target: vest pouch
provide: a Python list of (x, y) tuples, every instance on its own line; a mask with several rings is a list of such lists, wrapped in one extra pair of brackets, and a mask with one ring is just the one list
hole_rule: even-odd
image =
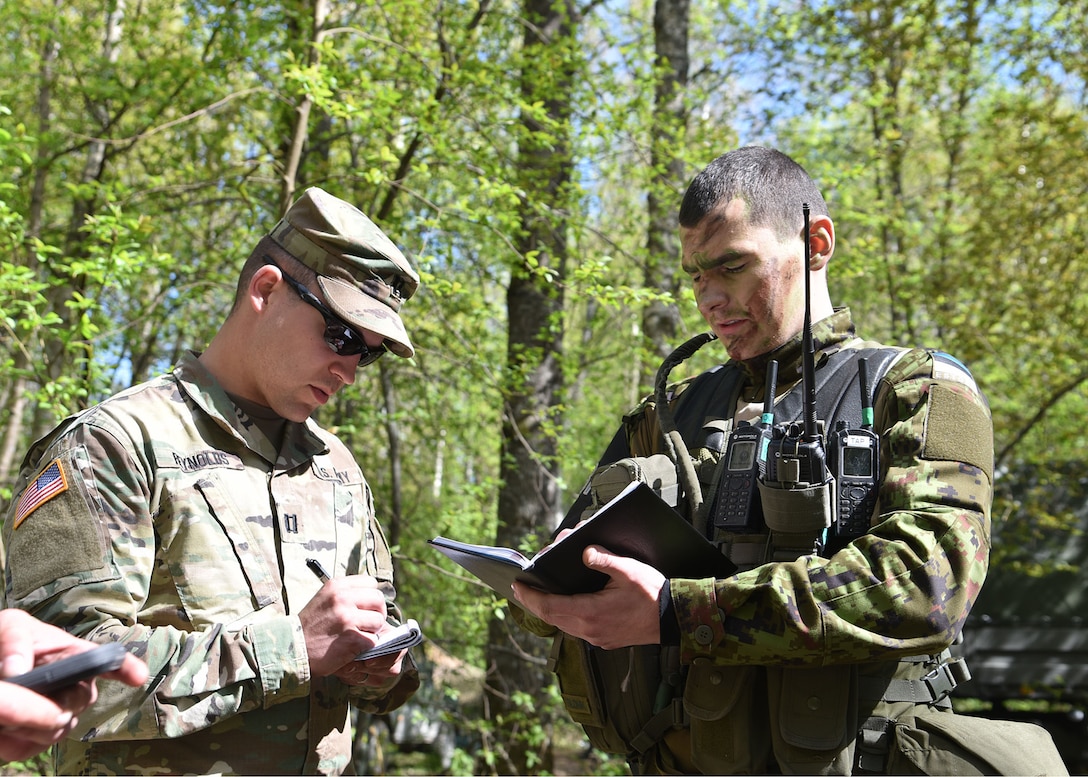
[(766, 525), (773, 531), (786, 534), (819, 534), (830, 526), (831, 507), (830, 498), (831, 488), (826, 484), (790, 489), (778, 488), (757, 480)]
[(648, 457), (631, 457), (620, 459), (613, 463), (599, 469), (591, 478), (591, 488), (594, 509), (598, 508), (612, 499), (629, 484), (633, 482), (644, 482), (660, 497), (672, 507), (676, 507), (678, 496), (678, 480), (676, 466), (666, 454), (656, 454)]
[(624, 746), (614, 729), (609, 727), (598, 688), (597, 679), (593, 675), (588, 656), (588, 644), (560, 633), (553, 640), (554, 669), (564, 706), (573, 720), (584, 728), (594, 747), (609, 753), (627, 754)]
[(775, 758), (785, 774), (851, 774), (857, 730), (857, 668), (851, 665), (824, 667), (773, 667), (767, 669), (768, 695)]
[(746, 666), (716, 665), (708, 658), (696, 658), (690, 667), (685, 686), (683, 700), (685, 710), (690, 717), (691, 747), (690, 758), (703, 774), (758, 774), (766, 760), (768, 733), (762, 725), (765, 716), (756, 715), (753, 706), (758, 668)]
[(983, 718), (933, 710), (927, 714), (902, 716), (895, 724), (886, 775), (1068, 775), (1068, 771), (1048, 732), (1036, 724)]
[(704, 443), (701, 447), (691, 448), (689, 452), (706, 502), (712, 502), (720, 478), (721, 470), (725, 465), (722, 454), (727, 442), (732, 424), (730, 419), (712, 419), (703, 424)]
[[(602, 650), (560, 633), (555, 639), (556, 673), (564, 705), (574, 721), (580, 724), (594, 747), (608, 753), (630, 756), (633, 748), (629, 745), (653, 715), (653, 708), (660, 678), (658, 646), (644, 646), (614, 650)], [(615, 698), (607, 697), (602, 689), (611, 689)]]

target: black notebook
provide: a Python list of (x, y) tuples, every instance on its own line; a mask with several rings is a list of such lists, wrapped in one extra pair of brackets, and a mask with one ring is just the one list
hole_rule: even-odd
[(463, 543), (439, 536), (429, 541), (438, 550), (481, 580), (503, 597), (509, 597), (511, 584), (517, 580), (547, 591), (560, 594), (588, 593), (603, 589), (609, 578), (604, 573), (588, 569), (582, 562), (582, 553), (588, 545), (599, 545), (618, 555), (628, 556), (653, 566), (668, 578), (725, 578), (736, 572), (736, 566), (647, 485), (635, 481), (568, 535), (531, 560), (519, 552), (508, 548)]

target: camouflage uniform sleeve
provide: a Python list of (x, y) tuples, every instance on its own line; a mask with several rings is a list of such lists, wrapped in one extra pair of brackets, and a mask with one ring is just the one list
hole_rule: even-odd
[[(54, 443), (43, 461), (59, 461), (70, 487), (40, 508), (12, 531), (5, 525), (9, 548), (8, 590), (10, 603), (82, 636), (99, 641), (122, 641), (148, 664), (150, 679), (144, 688), (131, 688), (115, 682), (99, 682), (99, 701), (80, 716), (80, 732), (98, 739), (141, 739), (182, 736), (238, 713), (308, 695), (310, 676), (304, 637), (298, 617), (262, 610), (239, 622), (193, 630), (172, 602), (176, 591), (159, 590), (152, 582), (158, 538), (153, 520), (155, 495), (152, 491), (149, 466), (138, 449), (126, 444), (103, 423), (79, 425)], [(163, 573), (157, 586), (169, 586), (170, 574)], [(137, 616), (157, 623), (154, 627), (137, 623)], [(205, 573), (215, 575), (212, 561)]]
[(681, 627), (683, 661), (706, 656), (719, 663), (817, 666), (938, 653), (954, 641), (983, 582), (988, 564), (993, 460), (992, 425), (988, 406), (966, 370), (922, 350), (908, 352), (885, 376), (878, 393), (875, 428), (880, 432), (883, 461), (879, 511), (869, 532), (828, 559), (808, 555), (792, 562), (770, 563), (724, 580), (675, 580), (670, 586)]

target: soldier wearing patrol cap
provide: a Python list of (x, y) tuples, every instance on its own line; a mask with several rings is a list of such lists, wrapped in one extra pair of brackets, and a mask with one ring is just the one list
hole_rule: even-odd
[[(351, 769), (350, 702), (379, 714), (401, 705), (418, 688), (418, 673), (408, 652), (361, 662), (354, 657), (402, 619), (395, 601), (391, 558), (366, 480), (346, 446), (309, 416), (385, 351), (410, 358), (414, 350), (400, 315), (402, 306), (418, 289), (419, 277), (391, 240), (358, 209), (318, 188), (307, 189), (256, 247), (242, 269), (232, 310), (204, 353), (188, 353), (171, 372), (120, 393), (68, 419), (32, 447), (25, 460), (3, 531), (7, 554), (6, 602), (95, 641), (122, 641), (147, 662), (151, 678), (141, 689), (100, 681), (100, 700), (56, 751), (55, 773), (253, 773), (337, 774)], [(329, 573), (323, 582), (307, 564), (312, 558)]]
[(268, 236), (273, 242), (316, 274), (319, 287), (332, 310), (359, 330), (371, 331), (384, 337), (384, 345), (399, 356), (412, 357), (413, 348), (398, 313), (402, 304), (414, 294), (419, 284), (418, 276), (400, 251), (386, 235), (354, 206), (314, 187), (307, 190)]

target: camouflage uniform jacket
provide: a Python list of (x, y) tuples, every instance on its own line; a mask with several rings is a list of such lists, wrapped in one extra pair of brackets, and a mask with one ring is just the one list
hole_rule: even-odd
[[(881, 438), (882, 477), (877, 510), (868, 532), (829, 558), (812, 555), (760, 564), (725, 579), (671, 579), (671, 600), (680, 628), (679, 661), (684, 669), (682, 730), (673, 729), (639, 761), (646, 772), (762, 773), (773, 754), (780, 767), (803, 773), (851, 773), (855, 731), (871, 715), (901, 658), (938, 654), (955, 641), (986, 574), (989, 549), (993, 446), (989, 407), (968, 373), (925, 350), (904, 350), (876, 387), (874, 429)], [(765, 366), (771, 358), (779, 360), (779, 389), (800, 378), (800, 335), (774, 352), (744, 363), (731, 362), (670, 388), (670, 405), (678, 428), (692, 452), (702, 444), (693, 434), (712, 413), (729, 416), (744, 402), (762, 402)], [(662, 453), (664, 445), (652, 398), (625, 417), (624, 429), (609, 448), (609, 460)], [(818, 356), (841, 348), (877, 347), (856, 337), (848, 309), (840, 309), (813, 327)], [(715, 394), (729, 369), (746, 373), (741, 397)], [(543, 636), (556, 631), (534, 617), (522, 615), (524, 626)], [(858, 675), (874, 675), (877, 689), (867, 706), (857, 698), (874, 685)], [(622, 699), (623, 690), (604, 688), (605, 697)], [(622, 702), (604, 701), (607, 710)]]
[(122, 640), (150, 666), (150, 681), (140, 690), (99, 680), (100, 701), (83, 715), (73, 738), (58, 744), (56, 773), (253, 773), (336, 774), (350, 769), (349, 698), (369, 711), (382, 712), (400, 705), (418, 688), (418, 675), (410, 658), (400, 679), (391, 689), (352, 689), (335, 678), (312, 678), (298, 613), (321, 586), (304, 559), (315, 556), (334, 576), (364, 573), (375, 577), (385, 591), (391, 618), (396, 620), (391, 554), (375, 516), (371, 492), (353, 456), (340, 441), (313, 422), (288, 423), (280, 450), (235, 406), (194, 355), (187, 355), (171, 373), (127, 390), (62, 423), (29, 452), (14, 496), (45, 482), (41, 473), (58, 474), (64, 487), (19, 522), (15, 504), (3, 525), (8, 554), (5, 587), (8, 603), (96, 641)]

